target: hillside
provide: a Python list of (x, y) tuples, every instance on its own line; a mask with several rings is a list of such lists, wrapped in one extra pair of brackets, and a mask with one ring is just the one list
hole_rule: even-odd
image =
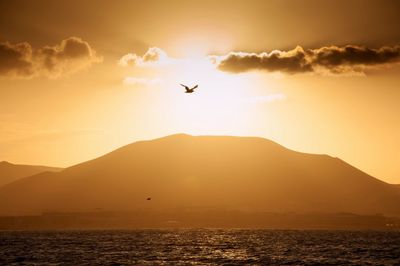
[(62, 168), (42, 166), (26, 165), (13, 164), (5, 161), (1, 161), (3, 162), (0, 162), (0, 186), (10, 183), (24, 177), (26, 177), (37, 174), (39, 173), (48, 171), (53, 172), (61, 171), (63, 169)]
[(370, 176), (339, 159), (324, 155), (307, 154), (289, 150), (274, 142), (261, 138), (217, 136), (192, 136), (180, 134), (154, 140), (135, 142), (96, 159), (73, 166), (57, 173), (43, 173), (22, 179), (0, 188), (0, 215), (11, 215), (34, 214), (51, 211), (90, 211), (94, 210), (117, 211), (137, 211), (193, 210), (234, 210), (252, 212), (332, 212), (349, 212), (359, 214), (374, 214), (378, 213), (400, 216), (400, 191), (393, 186)]

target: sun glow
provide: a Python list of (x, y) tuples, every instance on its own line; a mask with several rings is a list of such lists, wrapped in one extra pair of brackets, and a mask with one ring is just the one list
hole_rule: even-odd
[[(143, 95), (147, 110), (157, 110), (162, 114), (157, 118), (163, 121), (154, 121), (159, 125), (165, 124), (169, 132), (183, 132), (193, 134), (215, 134), (245, 135), (253, 134), (254, 122), (252, 122), (257, 115), (255, 111), (257, 103), (255, 103), (257, 81), (251, 74), (231, 75), (218, 70), (209, 57), (197, 54), (186, 58), (164, 58), (147, 69), (147, 77), (126, 77), (124, 81), (125, 85), (133, 85), (133, 90), (147, 91), (147, 96)], [(184, 84), (190, 87), (200, 85), (193, 94), (186, 94), (180, 84)]]
[[(243, 100), (251, 96), (251, 89), (254, 85), (250, 79), (244, 75), (231, 75), (218, 71), (208, 58), (204, 57), (189, 57), (191, 58), (182, 59), (168, 79), (168, 94), (167, 99), (171, 103), (170, 116), (168, 117), (175, 119), (174, 124), (181, 131), (196, 134), (237, 134), (248, 130), (250, 125), (250, 120), (252, 107)], [(180, 83), (190, 86), (199, 85), (194, 94), (185, 94), (179, 84)]]
[[(265, 76), (261, 77), (255, 73), (229, 74), (218, 69), (215, 63), (217, 56), (209, 56), (197, 49), (192, 49), (193, 53), (179, 58), (169, 56), (167, 52), (156, 47), (151, 47), (144, 55), (129, 54), (121, 58), (120, 65), (131, 67), (131, 72), (123, 80), (124, 84), (135, 92), (130, 99), (135, 102), (140, 103), (148, 113), (147, 120), (153, 123), (147, 124), (149, 133), (155, 131), (162, 135), (180, 132), (195, 134), (230, 135), (257, 135), (260, 127), (257, 122), (260, 118), (260, 108), (267, 103), (284, 100), (287, 96), (270, 88), (271, 84)], [(198, 85), (194, 93), (186, 94), (181, 84), (191, 87)], [(129, 105), (134, 114), (139, 107)]]

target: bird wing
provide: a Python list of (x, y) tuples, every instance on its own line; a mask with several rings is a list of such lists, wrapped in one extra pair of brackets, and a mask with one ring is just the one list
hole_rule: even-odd
[(179, 85), (183, 86), (187, 91), (189, 88), (189, 87), (185, 85), (181, 84)]
[(193, 90), (199, 87), (197, 86), (199, 85), (196, 85), (190, 89)]

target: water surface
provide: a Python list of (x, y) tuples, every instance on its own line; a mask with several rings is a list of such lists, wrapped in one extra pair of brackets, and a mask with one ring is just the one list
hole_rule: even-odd
[(317, 231), (265, 230), (227, 230), (189, 229), (187, 230), (129, 230), (115, 231), (111, 230), (75, 231), (6, 231), (0, 232), (0, 265), (159, 265), (265, 265), (396, 265), (400, 265), (400, 232), (368, 231)]

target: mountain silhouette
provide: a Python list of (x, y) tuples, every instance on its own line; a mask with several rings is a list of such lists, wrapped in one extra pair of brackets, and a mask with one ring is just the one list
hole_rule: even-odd
[(85, 211), (99, 209), (113, 211), (147, 210), (160, 211), (176, 208), (197, 209), (201, 208), (263, 212), (349, 212), (359, 214), (371, 214), (400, 215), (400, 190), (395, 186), (379, 180), (367, 174), (339, 159), (325, 155), (309, 154), (293, 151), (267, 139), (252, 137), (210, 136), (194, 136), (179, 134), (153, 140), (135, 142), (98, 158), (68, 168), (58, 173), (47, 172), (17, 180), (0, 188), (0, 215), (38, 214), (44, 212)]
[(62, 168), (42, 166), (29, 165), (25, 165), (13, 164), (5, 161), (1, 161), (3, 162), (0, 162), (0, 186), (10, 183), (21, 178), (30, 176), (39, 173), (48, 171), (55, 172), (60, 171), (63, 169)]

